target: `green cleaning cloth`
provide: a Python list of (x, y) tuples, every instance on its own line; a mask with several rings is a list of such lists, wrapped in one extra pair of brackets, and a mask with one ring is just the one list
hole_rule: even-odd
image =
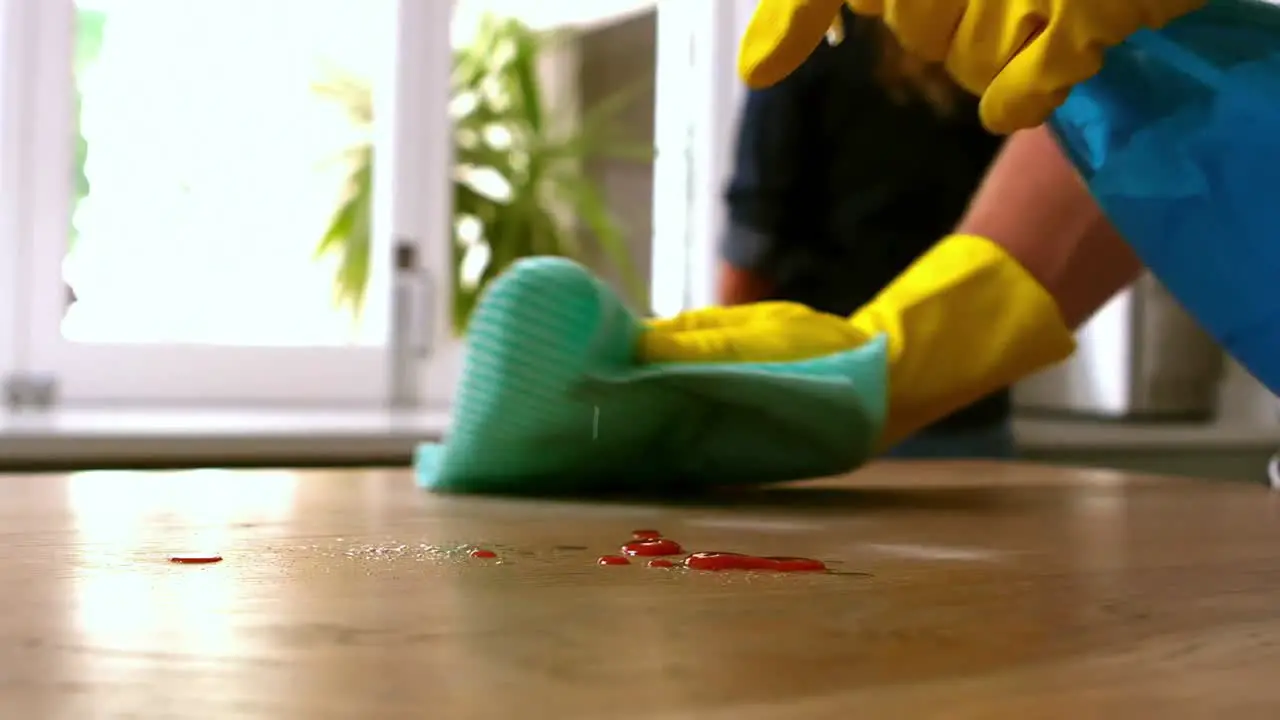
[(866, 461), (884, 425), (887, 393), (886, 342), (882, 337), (854, 350), (806, 361), (778, 363), (639, 364), (634, 357), (643, 324), (611, 289), (580, 265), (563, 258), (543, 257), (520, 260), (491, 284), (470, 317), (463, 370), (445, 443), (422, 444), (415, 455), (418, 484), (439, 491), (521, 494), (621, 492), (673, 492), (717, 485), (773, 482), (824, 476), (849, 471)]

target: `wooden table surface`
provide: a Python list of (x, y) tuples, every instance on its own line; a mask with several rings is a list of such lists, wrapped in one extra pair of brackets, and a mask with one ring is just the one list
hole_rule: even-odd
[[(883, 462), (847, 478), (683, 503), (542, 501), (429, 496), (398, 471), (119, 473), (0, 477), (0, 718), (417, 718), (604, 719), (1009, 718), (1280, 718), (1280, 503), (1265, 487), (1011, 465)], [(688, 549), (815, 557), (830, 563), (833, 574), (719, 573), (595, 565), (643, 526), (660, 530)], [(175, 565), (171, 554), (215, 550), (226, 559), (213, 565)], [(495, 550), (498, 559), (469, 558), (472, 546)]]

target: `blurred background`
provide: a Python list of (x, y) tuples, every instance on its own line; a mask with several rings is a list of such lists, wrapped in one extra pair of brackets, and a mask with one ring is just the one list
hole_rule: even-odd
[[(566, 2), (357, 0), (0, 0), (0, 294), (0, 463), (11, 466), (405, 462), (415, 443), (443, 432), (460, 361), (460, 334), (479, 291), (512, 261), (534, 254), (566, 254), (594, 267), (642, 312), (665, 314), (713, 303), (716, 244), (724, 226), (722, 197), (742, 91), (734, 72), (735, 42), (753, 6), (752, 0)], [(1082, 329), (1077, 356), (1015, 389), (1021, 452), (1032, 459), (1256, 481), (1280, 438), (1275, 398), (1223, 356), (1155, 283), (1144, 278)]]

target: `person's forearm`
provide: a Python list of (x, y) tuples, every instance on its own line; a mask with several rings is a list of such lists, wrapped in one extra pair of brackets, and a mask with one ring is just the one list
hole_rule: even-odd
[(718, 288), (718, 300), (721, 305), (739, 305), (757, 302), (767, 299), (774, 290), (769, 280), (756, 273), (738, 268), (727, 262), (722, 262), (720, 266)]
[(993, 165), (958, 228), (958, 232), (986, 237), (1000, 245), (1036, 278), (1056, 300), (1067, 327), (1077, 328), (1108, 300), (1134, 280), (1141, 272), (1142, 264), (1111, 225), (1045, 126), (1013, 134)]

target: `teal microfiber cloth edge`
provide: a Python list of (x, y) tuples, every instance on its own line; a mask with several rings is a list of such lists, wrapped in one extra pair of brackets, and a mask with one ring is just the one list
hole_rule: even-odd
[(825, 476), (851, 470), (867, 461), (885, 424), (887, 388), (886, 341), (881, 336), (854, 350), (800, 362), (639, 364), (634, 357), (643, 324), (611, 289), (578, 264), (564, 258), (542, 257), (521, 260), (492, 282), (472, 313), (467, 332), (464, 365), (445, 442), (421, 444), (414, 455), (418, 485), (436, 491), (543, 495), (567, 493), (682, 491), (718, 485), (765, 483)]

